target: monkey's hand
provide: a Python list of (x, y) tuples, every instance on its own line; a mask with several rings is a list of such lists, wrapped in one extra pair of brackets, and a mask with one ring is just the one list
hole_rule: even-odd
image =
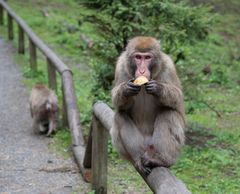
[(160, 94), (161, 88), (160, 82), (159, 84), (156, 80), (150, 80), (147, 84), (146, 82), (145, 88), (147, 93), (150, 94), (157, 96), (161, 95)]
[(134, 80), (130, 80), (125, 84), (127, 85), (124, 85), (123, 95), (126, 97), (130, 97), (136, 95), (140, 92), (141, 88), (141, 86), (137, 85), (132, 82)]
[(157, 158), (155, 158), (155, 155), (146, 151), (142, 157), (141, 158), (141, 162), (140, 160), (141, 167), (145, 175), (148, 176), (151, 172), (153, 169), (153, 168), (157, 167), (162, 166)]

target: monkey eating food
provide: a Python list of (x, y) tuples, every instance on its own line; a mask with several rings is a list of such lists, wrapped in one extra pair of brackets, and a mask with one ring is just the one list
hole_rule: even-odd
[[(146, 176), (150, 174), (153, 168), (158, 167), (171, 167), (176, 161), (184, 144), (185, 134), (184, 136), (185, 116), (183, 102), (183, 95), (180, 81), (177, 75), (175, 67), (170, 57), (166, 54), (162, 52), (159, 42), (154, 38), (150, 37), (136, 37), (131, 39), (118, 59), (115, 71), (114, 87), (112, 90), (112, 102), (116, 109), (113, 125), (111, 129), (111, 135), (113, 144), (121, 155), (128, 160), (132, 162), (139, 171)], [(140, 87), (142, 83), (136, 85), (132, 80), (142, 76), (148, 80), (144, 82), (144, 87)]]
[(33, 122), (32, 127), (35, 132), (39, 133), (46, 133), (47, 136), (49, 136), (56, 131), (57, 124), (58, 118), (58, 112), (57, 97), (54, 92), (42, 84), (36, 84), (32, 89), (29, 102), (30, 106), (31, 115), (33, 119)]
[(138, 85), (142, 85), (147, 83), (148, 81), (148, 79), (144, 76), (140, 76), (136, 78), (133, 82), (134, 84)]

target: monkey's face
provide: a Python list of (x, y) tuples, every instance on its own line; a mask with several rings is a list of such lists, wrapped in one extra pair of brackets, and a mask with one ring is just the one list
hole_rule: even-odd
[(131, 63), (132, 73), (135, 78), (139, 77), (140, 76), (144, 76), (148, 79), (151, 79), (151, 71), (154, 65), (155, 58), (153, 54), (150, 52), (134, 52), (131, 56)]
[(127, 56), (127, 60), (131, 63), (127, 63), (130, 74), (135, 78), (140, 76), (144, 76), (148, 79), (154, 79), (155, 75), (158, 74), (159, 71), (161, 67), (160, 45), (158, 41), (151, 37), (138, 36), (140, 37), (136, 37), (129, 41), (129, 42), (126, 48)]

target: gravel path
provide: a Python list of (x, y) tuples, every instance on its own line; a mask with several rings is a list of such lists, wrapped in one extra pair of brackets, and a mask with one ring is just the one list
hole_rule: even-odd
[(21, 82), (21, 75), (19, 70), (11, 58), (11, 54), (14, 50), (10, 44), (0, 38), (0, 194), (58, 194), (85, 193), (89, 189), (89, 185), (84, 183), (80, 175), (77, 171), (77, 167), (71, 158), (66, 160), (48, 150), (48, 146), (50, 139), (43, 136), (35, 135), (30, 128), (31, 124), (31, 120), (28, 105), (28, 99), (29, 93)]

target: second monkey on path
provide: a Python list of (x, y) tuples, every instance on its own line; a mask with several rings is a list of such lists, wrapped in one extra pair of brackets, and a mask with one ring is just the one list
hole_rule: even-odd
[(32, 127), (35, 132), (40, 133), (47, 133), (47, 137), (57, 130), (56, 129), (58, 120), (58, 106), (57, 97), (54, 92), (42, 84), (36, 84), (32, 89), (29, 102), (30, 103), (30, 107), (31, 115), (33, 119), (33, 122)]
[[(121, 54), (116, 65), (115, 76), (115, 85), (112, 91), (112, 98), (113, 104), (116, 108), (113, 126), (111, 130), (111, 134), (113, 143), (121, 155), (132, 162), (144, 175), (148, 175), (154, 167), (162, 166), (169, 167), (175, 163), (184, 143), (185, 135), (184, 137), (185, 117), (183, 99), (183, 95), (180, 82), (173, 63), (169, 56), (162, 52), (158, 41), (151, 37), (136, 37), (129, 41), (125, 51)], [(140, 76), (146, 77), (149, 81), (142, 86), (132, 82)]]

